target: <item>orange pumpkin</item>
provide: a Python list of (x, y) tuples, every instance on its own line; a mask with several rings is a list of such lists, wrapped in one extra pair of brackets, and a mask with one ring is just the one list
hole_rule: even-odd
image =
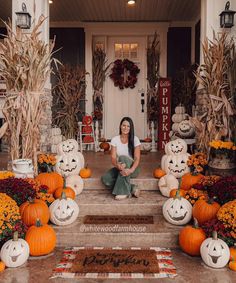
[(83, 178), (87, 178), (91, 177), (92, 173), (91, 169), (86, 166), (86, 167), (81, 169), (79, 175)]
[(34, 200), (31, 199), (21, 204), (20, 208), (20, 213), (22, 220), (27, 226), (31, 226), (34, 225), (37, 219), (41, 219), (40, 220), (43, 224), (47, 224), (49, 220), (50, 215), (48, 207), (44, 201), (38, 199), (34, 199)]
[(56, 199), (57, 199), (61, 197), (63, 191), (65, 194), (67, 199), (68, 198), (75, 199), (75, 191), (70, 187), (63, 187), (56, 189), (56, 191), (54, 193), (55, 200)]
[(201, 225), (205, 222), (209, 220), (211, 220), (215, 218), (218, 211), (220, 207), (220, 205), (212, 199), (208, 199), (210, 200), (197, 200), (195, 204), (193, 206), (192, 213), (193, 217), (197, 219), (198, 223)]
[(6, 266), (4, 262), (2, 261), (0, 261), (0, 272), (3, 272), (5, 270)]
[(48, 173), (40, 173), (36, 178), (40, 183), (42, 185), (46, 185), (48, 188), (48, 193), (54, 193), (56, 189), (63, 186), (63, 179), (61, 175), (55, 172), (52, 172)]
[(200, 255), (200, 247), (202, 243), (206, 238), (206, 235), (203, 229), (198, 226), (198, 223), (196, 219), (194, 219), (194, 225), (192, 226), (189, 225), (181, 229), (179, 236), (179, 244), (182, 250), (186, 253), (192, 256), (196, 256)]
[[(174, 198), (176, 195), (178, 189), (172, 189), (170, 192), (169, 198), (170, 197)], [(181, 189), (179, 189), (179, 192), (180, 196), (184, 197), (186, 193), (186, 191)]]
[(236, 271), (236, 262), (233, 257), (233, 261), (232, 259), (229, 263), (229, 268), (234, 271)]
[(230, 260), (232, 260), (232, 258), (236, 259), (236, 244), (235, 242), (234, 246), (230, 247)]
[(153, 171), (153, 175), (154, 177), (159, 179), (160, 178), (164, 176), (165, 174), (166, 176), (166, 172), (160, 168), (157, 168)]
[(30, 249), (30, 255), (33, 256), (39, 256), (46, 255), (52, 252), (54, 249), (56, 245), (56, 234), (53, 228), (47, 224), (41, 224), (40, 220), (37, 220), (35, 225), (31, 226), (26, 233), (25, 239), (29, 245)]
[(181, 189), (186, 190), (186, 191), (192, 188), (194, 184), (196, 184), (205, 176), (201, 174), (197, 174), (195, 175), (191, 173), (187, 173), (183, 175), (181, 179)]
[(110, 144), (107, 142), (102, 142), (102, 144), (101, 142), (99, 146), (101, 150), (102, 148), (104, 151), (108, 151), (110, 148)]

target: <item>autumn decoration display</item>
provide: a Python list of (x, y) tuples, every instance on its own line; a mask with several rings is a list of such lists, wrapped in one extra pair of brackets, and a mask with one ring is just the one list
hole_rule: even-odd
[(131, 89), (135, 88), (135, 84), (137, 83), (137, 77), (140, 70), (137, 65), (133, 62), (127, 59), (123, 60), (119, 59), (115, 61), (113, 66), (111, 70), (112, 71), (110, 75), (109, 76), (113, 81), (115, 87), (119, 87), (120, 91), (126, 88), (131, 88)]
[(52, 172), (48, 173), (40, 173), (36, 178), (40, 183), (42, 185), (46, 185), (48, 188), (48, 193), (54, 193), (56, 189), (63, 186), (63, 177), (59, 174), (55, 172)]

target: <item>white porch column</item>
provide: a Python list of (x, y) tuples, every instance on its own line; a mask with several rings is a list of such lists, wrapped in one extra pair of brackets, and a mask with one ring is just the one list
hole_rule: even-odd
[[(216, 33), (222, 31), (222, 28), (220, 28), (220, 18), (219, 16), (222, 11), (225, 10), (225, 5), (227, 1), (228, 0), (201, 0), (201, 42), (203, 42), (204, 41), (206, 37), (211, 40), (212, 40), (213, 36), (213, 29)], [(236, 36), (236, 18), (235, 21), (235, 25), (230, 29), (226, 29), (232, 36)], [(235, 0), (231, 0), (230, 3), (230, 10), (232, 10), (236, 11), (236, 2)], [(201, 48), (201, 56), (200, 60), (202, 63), (202, 45)]]
[[(40, 39), (47, 44), (49, 43), (49, 0), (12, 0), (12, 22), (13, 30), (16, 26), (16, 17), (17, 19), (16, 12), (22, 11), (22, 3), (25, 3), (28, 12), (31, 16), (31, 28), (23, 30), (26, 33), (30, 33), (37, 24), (40, 17), (43, 16), (46, 18), (44, 22), (39, 29), (40, 33)], [(52, 114), (51, 108), (52, 104), (52, 100), (51, 89), (50, 76), (45, 85), (45, 93), (43, 99), (47, 100), (47, 104), (44, 110), (41, 121), (40, 125), (41, 137), (41, 151), (51, 151), (51, 136)]]

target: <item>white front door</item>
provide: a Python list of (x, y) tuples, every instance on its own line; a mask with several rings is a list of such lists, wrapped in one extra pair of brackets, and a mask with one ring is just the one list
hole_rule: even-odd
[[(116, 59), (128, 59), (132, 61), (140, 68), (140, 72), (137, 77), (137, 82), (134, 89), (126, 88), (120, 91), (119, 87), (115, 87), (113, 80), (109, 77), (107, 77), (105, 87), (104, 132), (105, 137), (109, 139), (119, 134), (119, 123), (124, 116), (128, 116), (133, 119), (135, 130), (135, 135), (141, 139), (145, 138), (147, 125), (146, 120), (146, 37), (110, 37), (108, 40), (107, 56), (108, 62), (114, 62)], [(115, 44), (120, 44), (125, 47), (125, 48), (120, 51), (121, 57), (119, 57), (115, 51)], [(127, 52), (129, 46), (133, 47), (137, 45), (137, 52)], [(141, 99), (144, 99), (145, 103), (143, 113), (142, 110)], [(112, 68), (112, 64), (110, 69)]]

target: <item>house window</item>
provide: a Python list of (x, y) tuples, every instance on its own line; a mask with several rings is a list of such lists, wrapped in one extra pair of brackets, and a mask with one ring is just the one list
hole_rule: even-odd
[(114, 46), (114, 50), (115, 58), (118, 59), (131, 59), (133, 60), (138, 58), (138, 44), (136, 43), (115, 43)]

